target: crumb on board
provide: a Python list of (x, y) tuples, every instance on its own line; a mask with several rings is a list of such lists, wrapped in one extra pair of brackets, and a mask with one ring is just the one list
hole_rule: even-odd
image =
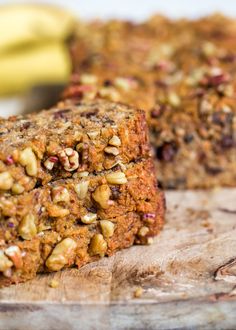
[(59, 282), (56, 280), (52, 279), (49, 283), (49, 286), (52, 288), (57, 288), (59, 286)]
[(134, 297), (136, 298), (140, 298), (142, 296), (143, 292), (143, 288), (141, 287), (137, 287), (134, 292)]
[(154, 240), (153, 237), (148, 237), (147, 240), (147, 245), (151, 245), (154, 244)]

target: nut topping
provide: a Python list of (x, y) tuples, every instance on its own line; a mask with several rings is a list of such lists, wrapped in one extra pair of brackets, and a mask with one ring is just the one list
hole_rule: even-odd
[(34, 215), (29, 213), (29, 214), (26, 215), (21, 222), (18, 229), (19, 234), (22, 238), (26, 240), (30, 240), (34, 237), (35, 237), (37, 233), (37, 229), (35, 223), (35, 217)]
[(111, 145), (117, 147), (121, 146), (121, 142), (120, 138), (116, 135), (114, 135), (109, 141), (109, 145)]
[(144, 226), (140, 228), (138, 234), (139, 236), (143, 237), (147, 235), (149, 231), (149, 228), (145, 226)]
[(95, 191), (92, 195), (94, 200), (104, 209), (108, 208), (108, 202), (111, 195), (111, 191), (108, 185), (107, 184), (103, 184), (103, 185), (98, 186)]
[(55, 164), (56, 163), (58, 162), (58, 158), (54, 156), (49, 157), (44, 163), (44, 165), (48, 170), (52, 170)]
[(19, 247), (15, 245), (16, 246), (12, 246), (8, 247), (5, 251), (5, 254), (10, 258), (16, 268), (18, 269), (22, 268), (23, 264), (21, 251), (20, 251)]
[(14, 194), (20, 194), (24, 192), (24, 187), (20, 184), (18, 183), (14, 183), (12, 187), (12, 189), (11, 189)]
[(96, 221), (97, 217), (97, 214), (89, 212), (90, 213), (85, 214), (87, 215), (81, 216), (81, 221), (85, 224), (90, 224)]
[(73, 260), (74, 256), (75, 250), (77, 246), (76, 242), (72, 239), (70, 238), (66, 238), (56, 245), (51, 254), (46, 261), (46, 265), (49, 270), (53, 271), (57, 271), (61, 269), (67, 264), (68, 264)]
[(127, 92), (128, 91), (133, 87), (134, 87), (135, 83), (130, 79), (129, 78), (117, 77), (114, 81), (115, 86), (121, 89), (122, 90)]
[(114, 234), (115, 224), (108, 220), (101, 220), (100, 223), (101, 228), (103, 236), (106, 238), (109, 238)]
[(77, 173), (77, 177), (79, 178), (86, 177), (90, 174), (88, 173), (90, 172), (85, 171)]
[(120, 94), (115, 88), (111, 87), (104, 87), (100, 89), (98, 93), (99, 93), (99, 97), (100, 96), (107, 99), (112, 101), (117, 102), (120, 100)]
[(87, 132), (87, 134), (91, 140), (93, 140), (97, 138), (100, 134), (100, 130), (93, 130), (95, 131), (91, 131)]
[(80, 76), (80, 80), (82, 84), (89, 85), (94, 85), (96, 84), (98, 79), (97, 80), (97, 76), (90, 74), (83, 74)]
[(4, 172), (0, 173), (0, 189), (3, 190), (8, 190), (12, 188), (13, 183), (13, 179), (10, 173), (8, 172)]
[(87, 194), (89, 185), (89, 181), (85, 181), (81, 182), (75, 185), (75, 190), (79, 199), (81, 200), (85, 198)]
[(13, 264), (11, 260), (4, 254), (4, 251), (0, 250), (0, 272), (4, 272), (6, 271), (13, 266)]
[(168, 102), (171, 106), (176, 107), (178, 107), (180, 105), (181, 101), (179, 97), (176, 93), (172, 92), (170, 92), (168, 96)]
[(19, 153), (19, 163), (23, 166), (25, 166), (26, 172), (29, 176), (36, 176), (37, 174), (37, 159), (35, 154), (32, 149), (33, 148), (28, 147)]
[(105, 254), (107, 250), (107, 243), (103, 237), (103, 235), (101, 234), (95, 234), (92, 238), (90, 243), (89, 250), (90, 255), (100, 255), (100, 257), (104, 257)]
[(64, 217), (68, 215), (69, 215), (70, 211), (67, 209), (60, 207), (62, 206), (56, 205), (51, 205), (47, 208), (48, 214), (51, 217)]
[(68, 203), (70, 200), (70, 195), (68, 191), (65, 187), (59, 186), (58, 187), (54, 187), (52, 190), (52, 195), (53, 203), (57, 203), (62, 202)]
[(104, 151), (109, 154), (111, 154), (115, 156), (117, 156), (119, 154), (119, 150), (115, 147), (109, 147), (109, 146), (105, 148)]
[(117, 172), (113, 172), (106, 175), (106, 179), (108, 183), (113, 184), (121, 184), (119, 185), (127, 183), (127, 179), (125, 175), (125, 173), (118, 171)]
[(66, 148), (58, 153), (58, 156), (63, 166), (66, 171), (72, 171), (76, 170), (79, 166), (79, 157), (78, 152), (74, 150), (71, 148)]

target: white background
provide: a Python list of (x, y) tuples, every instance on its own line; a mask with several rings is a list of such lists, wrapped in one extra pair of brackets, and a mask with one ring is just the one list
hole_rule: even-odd
[[(81, 17), (89, 18), (94, 17), (102, 17), (106, 18), (111, 17), (115, 17), (128, 18), (140, 20), (144, 19), (155, 12), (159, 11), (172, 17), (180, 17), (182, 16), (195, 17), (218, 11), (222, 11), (226, 14), (236, 17), (236, 0), (80, 0), (76, 1), (66, 0), (50, 0), (44, 1), (24, 1), (30, 3), (49, 3), (56, 4), (69, 9)], [(21, 3), (22, 1), (7, 1), (0, 0), (0, 4), (13, 3)]]

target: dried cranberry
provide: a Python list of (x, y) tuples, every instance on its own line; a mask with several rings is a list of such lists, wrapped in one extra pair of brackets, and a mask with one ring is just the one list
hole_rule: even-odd
[(104, 80), (103, 84), (105, 87), (109, 87), (112, 86), (112, 81), (108, 79)]
[(87, 207), (87, 211), (93, 213), (97, 213), (97, 208), (94, 206), (89, 206), (91, 207)]
[(222, 135), (221, 144), (222, 148), (232, 148), (234, 145), (234, 143), (232, 135), (224, 135), (223, 137)]
[(81, 117), (85, 117), (89, 119), (90, 118), (94, 116), (96, 116), (96, 114), (97, 114), (99, 110), (98, 109), (94, 109), (94, 110), (89, 112), (85, 112), (81, 113)]
[(117, 200), (118, 199), (120, 195), (120, 191), (119, 187), (115, 186), (110, 188), (112, 193), (111, 199), (113, 200)]
[(155, 219), (156, 215), (155, 213), (145, 213), (144, 212), (143, 217), (144, 220), (149, 219)]
[(59, 118), (63, 119), (66, 118), (66, 114), (70, 112), (72, 110), (68, 109), (62, 109), (64, 110), (60, 110), (54, 113), (53, 115), (54, 119), (61, 119)]
[(187, 133), (184, 137), (184, 142), (187, 143), (187, 144), (192, 142), (194, 138), (194, 137), (191, 133)]
[(166, 106), (164, 105), (159, 105), (161, 106), (157, 106), (152, 109), (150, 113), (152, 118), (157, 118), (161, 116), (164, 112), (166, 108)]
[(105, 114), (102, 118), (102, 121), (107, 124), (114, 125), (115, 125), (115, 124), (114, 120), (113, 120), (106, 115)]
[(31, 122), (26, 122), (22, 124), (21, 129), (22, 130), (26, 130), (31, 126)]
[(206, 91), (202, 88), (198, 88), (192, 92), (189, 96), (193, 98), (198, 97), (196, 98), (200, 97), (199, 98), (203, 97), (206, 93)]
[(168, 87), (167, 83), (163, 80), (156, 80), (155, 83), (156, 86), (160, 88), (165, 89)]
[(205, 167), (206, 172), (211, 175), (215, 175), (219, 174), (224, 170), (220, 167), (216, 167), (218, 166), (213, 167), (206, 164)]
[(204, 151), (200, 151), (198, 154), (198, 159), (200, 163), (204, 162), (206, 159), (207, 158), (205, 152)]
[(233, 114), (231, 113), (226, 113), (222, 111), (218, 111), (214, 113), (213, 112), (212, 118), (212, 122), (217, 125), (223, 126), (228, 123), (229, 124), (231, 123), (233, 118)]
[(178, 149), (176, 143), (174, 142), (165, 142), (164, 144), (156, 149), (156, 154), (158, 159), (163, 160), (167, 162), (169, 162), (173, 160), (176, 154)]
[(236, 61), (236, 54), (228, 54), (222, 57), (221, 58), (222, 61), (228, 63), (232, 63)]
[(218, 73), (220, 74), (210, 76), (210, 75), (205, 76), (202, 81), (201, 83), (209, 87), (216, 87), (222, 84), (229, 82), (230, 78), (228, 74), (224, 73)]
[(12, 156), (11, 155), (7, 157), (5, 162), (6, 162), (7, 165), (11, 165), (14, 164), (14, 160)]
[(48, 159), (49, 161), (53, 163), (57, 163), (59, 159), (57, 158), (59, 157), (54, 156), (50, 156)]

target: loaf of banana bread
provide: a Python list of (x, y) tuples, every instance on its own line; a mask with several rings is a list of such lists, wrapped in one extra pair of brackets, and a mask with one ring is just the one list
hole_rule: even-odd
[(22, 194), (18, 196), (5, 195), (0, 197), (1, 218), (0, 223), (0, 286), (23, 281), (34, 277), (37, 272), (57, 271), (63, 268), (75, 265), (79, 267), (102, 256), (113, 254), (116, 250), (124, 248), (136, 243), (148, 244), (163, 226), (165, 207), (164, 196), (157, 186), (152, 158), (129, 164), (122, 168), (118, 165), (117, 167), (97, 175), (90, 175), (75, 179), (64, 179), (52, 182), (44, 186)]
[(72, 57), (74, 64), (74, 71), (71, 84), (64, 93), (67, 98), (86, 99), (100, 98), (121, 101), (139, 108), (146, 110), (151, 140), (155, 151), (158, 171), (158, 179), (165, 188), (205, 188), (224, 185), (229, 186), (236, 186), (236, 115), (235, 94), (236, 82), (235, 78), (236, 64), (236, 20), (215, 15), (195, 21), (183, 20), (173, 21), (157, 15), (140, 24), (122, 21), (111, 21), (105, 22), (97, 21), (79, 25), (77, 37), (72, 46)]
[(151, 156), (144, 112), (129, 107), (121, 104), (97, 100), (99, 101), (86, 101), (74, 103), (70, 102), (62, 102), (50, 110), (24, 116), (15, 116), (8, 119), (0, 119), (0, 194), (9, 193), (17, 195), (43, 185), (49, 182), (63, 178), (75, 177), (82, 172), (98, 172), (109, 169), (117, 165), (127, 164), (140, 158), (146, 158)]

